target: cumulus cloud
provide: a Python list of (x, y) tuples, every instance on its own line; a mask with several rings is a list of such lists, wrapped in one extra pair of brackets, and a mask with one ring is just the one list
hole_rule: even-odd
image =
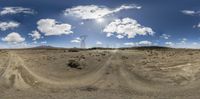
[(164, 39), (169, 39), (171, 36), (172, 35), (162, 34), (160, 37)]
[(9, 22), (0, 22), (0, 30), (2, 31), (6, 31), (6, 30), (15, 28), (19, 27), (20, 23), (11, 21)]
[(64, 15), (69, 15), (77, 17), (83, 19), (97, 19), (108, 15), (111, 14), (118, 12), (122, 10), (131, 9), (139, 9), (142, 7), (134, 4), (130, 4), (132, 5), (121, 5), (120, 7), (113, 9), (103, 6), (93, 5), (85, 5), (77, 6), (70, 8), (68, 8), (64, 11)]
[(107, 37), (108, 36), (116, 34), (119, 39), (118, 35), (125, 36), (127, 36), (129, 38), (133, 38), (137, 35), (153, 35), (154, 33), (154, 31), (149, 27), (147, 27), (143, 26), (136, 21), (136, 20), (129, 18), (125, 18), (121, 19), (117, 19), (112, 22), (109, 24), (104, 28), (103, 32), (106, 32), (107, 33)]
[(34, 40), (40, 39), (41, 38), (41, 34), (36, 30), (35, 31), (31, 31), (33, 32), (29, 34), (33, 39)]
[(197, 16), (195, 15), (200, 16), (200, 11), (187, 10), (182, 10), (181, 12), (184, 14), (188, 15)]
[(45, 36), (58, 35), (67, 34), (65, 35), (73, 33), (71, 29), (72, 29), (72, 26), (70, 24), (64, 23), (60, 23), (58, 22), (54, 19), (40, 19), (37, 23), (38, 26), (37, 27), (39, 31), (45, 34)]
[(0, 15), (13, 14), (23, 13), (28, 14), (34, 14), (34, 10), (30, 9), (31, 8), (17, 7), (5, 7), (0, 11)]
[(78, 37), (70, 41), (72, 43), (80, 43), (81, 42), (81, 38)]
[(96, 44), (97, 45), (101, 45), (104, 44), (100, 41), (97, 41)]
[(147, 40), (143, 41), (135, 42), (129, 42), (123, 44), (126, 46), (149, 46), (154, 44), (150, 41), (145, 41)]
[(10, 43), (16, 43), (14, 44), (19, 43), (25, 41), (25, 37), (24, 39), (19, 33), (13, 32), (9, 34), (5, 37), (1, 39), (3, 40), (1, 41), (4, 41)]

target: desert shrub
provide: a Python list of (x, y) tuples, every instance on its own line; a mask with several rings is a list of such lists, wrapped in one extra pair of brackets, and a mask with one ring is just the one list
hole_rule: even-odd
[(72, 68), (81, 69), (82, 69), (80, 66), (79, 62), (75, 60), (69, 60), (67, 65)]
[(87, 58), (83, 55), (82, 55), (78, 58), (82, 59), (86, 59)]
[(73, 48), (74, 49), (69, 49), (68, 52), (79, 52), (79, 49)]
[(103, 56), (106, 56), (106, 53), (105, 52), (100, 54)]
[(97, 87), (93, 86), (86, 86), (80, 89), (83, 91), (89, 91), (89, 92), (93, 91), (97, 91), (99, 89)]
[(126, 60), (124, 59), (128, 59), (128, 57), (126, 56), (121, 56), (121, 59)]
[(192, 51), (191, 53), (188, 53), (188, 55), (193, 55)]
[(99, 62), (102, 60), (99, 58), (96, 60)]

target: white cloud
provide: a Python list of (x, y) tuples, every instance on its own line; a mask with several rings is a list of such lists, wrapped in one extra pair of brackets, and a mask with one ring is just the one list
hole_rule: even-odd
[(41, 34), (36, 30), (35, 31), (31, 31), (33, 32), (29, 34), (33, 39), (34, 40), (40, 39), (41, 38)]
[(107, 37), (110, 37), (114, 34), (111, 33), (107, 33)]
[(33, 46), (25, 42), (21, 42), (23, 43), (15, 44), (16, 45), (12, 47), (16, 48), (28, 48)]
[(11, 21), (9, 22), (0, 22), (0, 30), (2, 31), (6, 31), (6, 30), (15, 28), (19, 27), (20, 23)]
[[(187, 10), (182, 10), (182, 13), (187, 15), (194, 16), (200, 16), (200, 11)], [(200, 23), (197, 25), (193, 25), (193, 28), (200, 28)]]
[(198, 43), (197, 42), (193, 42), (192, 45), (198, 45)]
[(75, 39), (70, 41), (73, 43), (80, 43), (80, 41)]
[(38, 26), (39, 27), (37, 27), (39, 31), (45, 34), (45, 36), (58, 35), (66, 34), (70, 34), (73, 33), (71, 29), (73, 27), (69, 24), (65, 23), (60, 23), (58, 22), (54, 19), (41, 19), (37, 22)]
[(148, 41), (141, 41), (137, 44), (142, 45), (152, 45), (152, 42)]
[(123, 44), (126, 46), (135, 46), (135, 43), (131, 42), (128, 42)]
[(47, 41), (41, 41), (43, 42), (39, 42), (42, 44), (47, 44)]
[(187, 38), (182, 38), (183, 41), (187, 41)]
[(185, 38), (183, 38), (178, 40), (182, 40), (179, 42), (174, 43), (176, 42), (165, 42), (164, 44), (169, 47), (180, 48), (200, 48), (200, 46), (199, 42), (185, 42), (188, 40)]
[(119, 35), (115, 36), (119, 39), (121, 39), (125, 37), (122, 35)]
[(182, 10), (181, 12), (188, 15), (192, 15), (195, 14), (195, 11), (189, 10)]
[(137, 42), (129, 42), (123, 44), (126, 46), (148, 46), (153, 45), (153, 43), (149, 41), (141, 41)]
[(104, 44), (100, 41), (97, 41), (96, 44), (97, 45), (101, 45)]
[(25, 41), (25, 38), (21, 37), (22, 36), (18, 33), (14, 32), (11, 33), (6, 36), (7, 37), (2, 38), (2, 42), (3, 41), (10, 43), (16, 43), (14, 44), (19, 43)]
[(81, 22), (80, 25), (84, 25), (84, 22)]
[(165, 42), (165, 45), (169, 46), (173, 46), (175, 44), (172, 42)]
[(186, 43), (187, 39), (186, 38), (182, 38), (181, 43), (184, 44)]
[(166, 34), (162, 34), (160, 37), (164, 39), (168, 39), (172, 36)]
[(112, 22), (109, 24), (104, 28), (103, 32), (106, 32), (108, 37), (108, 33), (110, 35), (114, 35), (114, 34), (123, 36), (127, 36), (129, 38), (133, 38), (137, 35), (148, 35), (146, 34), (153, 35), (154, 33), (154, 31), (149, 27), (147, 27), (143, 26), (136, 21), (136, 20), (129, 18), (125, 18), (121, 19), (117, 19)]
[(193, 28), (200, 28), (200, 23), (198, 23), (198, 24), (193, 26)]
[(176, 45), (183, 45), (181, 46), (186, 45), (187, 41), (186, 43), (187, 39), (185, 38), (180, 39), (180, 42), (176, 43)]
[(17, 7), (5, 7), (0, 11), (0, 15), (13, 14), (23, 13), (28, 14), (34, 14), (34, 10), (33, 10), (29, 8)]
[(196, 26), (199, 28), (200, 28), (200, 23)]
[(82, 40), (78, 37), (70, 41), (72, 43), (80, 43), (81, 41)]
[(104, 6), (92, 5), (83, 5), (70, 8), (68, 8), (64, 11), (64, 15), (69, 15), (77, 17), (83, 19), (97, 19), (108, 15), (111, 14), (118, 12), (122, 10), (131, 9), (140, 9), (141, 7), (142, 6), (138, 6), (134, 4), (130, 5), (122, 5), (119, 7), (114, 9), (108, 8)]
[(29, 48), (34, 46), (25, 42), (20, 42), (22, 43), (16, 43), (12, 44), (14, 43), (9, 44), (9, 47), (7, 48)]
[(200, 15), (200, 11), (187, 10), (182, 10), (181, 12), (184, 14), (188, 15), (192, 15), (192, 16), (196, 15), (199, 16)]
[(33, 44), (37, 44), (38, 42), (37, 41), (33, 41)]

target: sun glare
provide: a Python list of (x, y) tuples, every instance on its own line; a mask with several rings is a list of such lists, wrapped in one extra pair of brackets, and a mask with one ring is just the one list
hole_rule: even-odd
[(104, 21), (104, 19), (103, 18), (99, 18), (95, 20), (99, 23), (103, 23)]

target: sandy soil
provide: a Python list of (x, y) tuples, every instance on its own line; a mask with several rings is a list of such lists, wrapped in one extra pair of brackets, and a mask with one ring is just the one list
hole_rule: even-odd
[[(179, 49), (143, 50), (138, 50), (134, 49), (130, 50), (90, 50), (75, 52), (70, 52), (65, 49), (50, 50), (44, 49), (37, 49), (33, 50), (0, 50), (0, 99), (103, 99), (101, 98), (108, 99), (200, 99), (200, 50)], [(73, 67), (68, 64), (73, 61), (76, 67)]]

